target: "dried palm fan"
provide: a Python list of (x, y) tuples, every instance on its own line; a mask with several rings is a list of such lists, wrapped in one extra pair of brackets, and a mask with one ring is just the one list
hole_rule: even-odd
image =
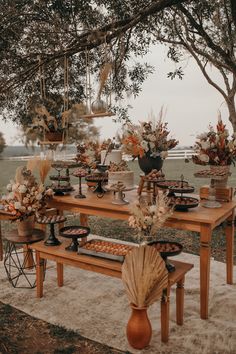
[(16, 183), (23, 184), (25, 179), (22, 172), (23, 172), (23, 168), (25, 168), (21, 166), (16, 169), (15, 180)]
[(158, 252), (153, 247), (145, 245), (143, 245), (134, 248), (126, 257), (122, 267), (122, 279), (129, 301), (137, 307), (147, 307), (149, 306), (160, 298), (162, 294), (162, 290), (167, 287), (168, 281), (168, 274), (165, 263)]

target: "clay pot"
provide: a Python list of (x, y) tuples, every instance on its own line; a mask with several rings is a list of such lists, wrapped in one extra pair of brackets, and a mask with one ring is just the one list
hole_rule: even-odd
[(17, 223), (18, 235), (23, 237), (32, 236), (33, 231), (35, 223), (35, 218), (33, 214), (31, 217), (30, 215), (27, 219), (20, 221), (18, 219)]
[(48, 141), (52, 141), (52, 142), (54, 141), (59, 142), (57, 141), (62, 141), (63, 137), (63, 133), (61, 132), (47, 132), (45, 133), (45, 137)]
[(152, 334), (152, 329), (151, 324), (147, 315), (147, 307), (139, 308), (131, 304), (131, 306), (132, 312), (128, 322), (126, 330), (127, 336), (128, 341), (131, 346), (136, 349), (142, 349), (148, 346), (150, 342)]
[(154, 169), (155, 169), (158, 171), (162, 169), (163, 163), (163, 158), (162, 160), (160, 156), (158, 156), (154, 158), (147, 154), (148, 155), (146, 155), (142, 157), (138, 157), (139, 166), (142, 171), (147, 175), (149, 173)]

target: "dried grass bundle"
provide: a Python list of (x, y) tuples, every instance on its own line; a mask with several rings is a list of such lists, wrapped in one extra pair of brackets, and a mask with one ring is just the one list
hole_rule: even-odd
[(27, 169), (31, 171), (32, 172), (38, 167), (39, 159), (39, 157), (35, 157), (32, 159), (28, 160), (27, 165)]
[(52, 161), (50, 159), (46, 158), (47, 159), (40, 159), (38, 162), (38, 166), (40, 178), (42, 184), (44, 184), (46, 178), (51, 167)]
[(100, 98), (101, 94), (102, 91), (104, 87), (110, 73), (112, 69), (112, 64), (108, 62), (107, 61), (101, 69), (100, 74), (100, 85), (97, 97)]
[(24, 167), (21, 166), (17, 168), (16, 171), (15, 178), (15, 182), (21, 185), (21, 183), (22, 185), (25, 179), (22, 172)]
[(165, 263), (158, 252), (153, 247), (145, 245), (142, 245), (133, 249), (126, 257), (122, 267), (122, 279), (129, 301), (138, 307), (145, 307), (149, 306), (160, 298), (162, 294), (162, 290), (167, 287), (168, 281), (168, 274)]

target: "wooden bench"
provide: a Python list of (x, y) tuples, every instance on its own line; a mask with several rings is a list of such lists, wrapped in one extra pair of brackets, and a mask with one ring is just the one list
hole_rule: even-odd
[[(43, 297), (44, 260), (56, 261), (57, 271), (57, 284), (59, 287), (63, 286), (63, 266), (68, 265), (114, 277), (121, 278), (121, 271), (122, 263), (116, 261), (85, 255), (80, 255), (76, 253), (66, 251), (65, 248), (69, 243), (68, 241), (63, 242), (61, 245), (52, 247), (45, 246), (43, 241), (33, 244), (28, 247), (36, 251), (36, 277), (37, 297)], [(163, 295), (161, 301), (161, 339), (164, 343), (168, 341), (169, 333), (169, 307), (170, 303), (169, 299), (170, 295), (170, 288), (176, 283), (176, 321), (178, 325), (183, 325), (184, 297), (184, 282), (186, 273), (193, 268), (192, 264), (185, 263), (177, 261), (172, 261), (176, 268), (176, 269), (173, 273), (169, 273), (169, 277), (168, 288), (163, 291)]]

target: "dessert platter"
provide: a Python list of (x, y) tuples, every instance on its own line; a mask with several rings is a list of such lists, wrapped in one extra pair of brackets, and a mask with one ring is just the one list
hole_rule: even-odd
[[(187, 193), (186, 194), (195, 192), (194, 191), (194, 187), (192, 186), (185, 180), (183, 175), (181, 175), (181, 179), (179, 180), (168, 180), (157, 182), (157, 185), (159, 188), (168, 189), (169, 193), (168, 196), (170, 199), (170, 205), (172, 205), (176, 211), (186, 211), (191, 208), (197, 207), (199, 203), (198, 199), (193, 197), (185, 196), (182, 194)], [(178, 195), (175, 194), (177, 193)]]
[(188, 211), (188, 209), (197, 207), (199, 203), (199, 200), (196, 198), (185, 196), (179, 196), (173, 195), (169, 197), (170, 199), (170, 205), (173, 205), (175, 210), (178, 211)]
[(108, 181), (108, 178), (107, 173), (99, 172), (100, 171), (96, 172), (95, 172), (86, 176), (85, 179), (87, 182), (88, 183), (92, 183), (91, 188), (93, 188), (93, 192), (98, 194), (102, 196), (107, 191), (102, 187), (104, 187), (104, 183), (105, 185)]
[(160, 254), (164, 261), (165, 261), (168, 272), (172, 272), (175, 270), (175, 266), (168, 261), (167, 258), (167, 257), (172, 256), (170, 257), (175, 256), (181, 253), (183, 249), (183, 247), (180, 243), (168, 241), (151, 241), (153, 242), (149, 242), (149, 245), (155, 248)]
[(90, 228), (83, 226), (68, 226), (61, 228), (59, 232), (61, 236), (67, 238), (71, 238), (72, 240), (71, 244), (67, 247), (65, 249), (69, 251), (76, 252), (78, 251), (78, 244), (79, 246), (78, 239), (80, 239), (86, 237), (87, 237), (90, 232)]
[(54, 225), (58, 223), (62, 223), (66, 221), (66, 219), (63, 215), (59, 215), (45, 216), (42, 215), (37, 218), (36, 222), (40, 224), (46, 224), (50, 225), (50, 233), (47, 240), (44, 243), (45, 245), (50, 246), (56, 246), (61, 244), (61, 242), (56, 238), (55, 233)]
[(153, 169), (150, 173), (144, 176), (144, 179), (147, 181), (152, 182), (165, 181), (165, 175), (160, 169), (159, 171), (155, 169)]
[(122, 262), (123, 262), (126, 255), (129, 251), (131, 251), (134, 246), (113, 242), (96, 239), (94, 239), (87, 242), (81, 247), (79, 247), (78, 252), (78, 254), (85, 254), (108, 259), (115, 260)]

